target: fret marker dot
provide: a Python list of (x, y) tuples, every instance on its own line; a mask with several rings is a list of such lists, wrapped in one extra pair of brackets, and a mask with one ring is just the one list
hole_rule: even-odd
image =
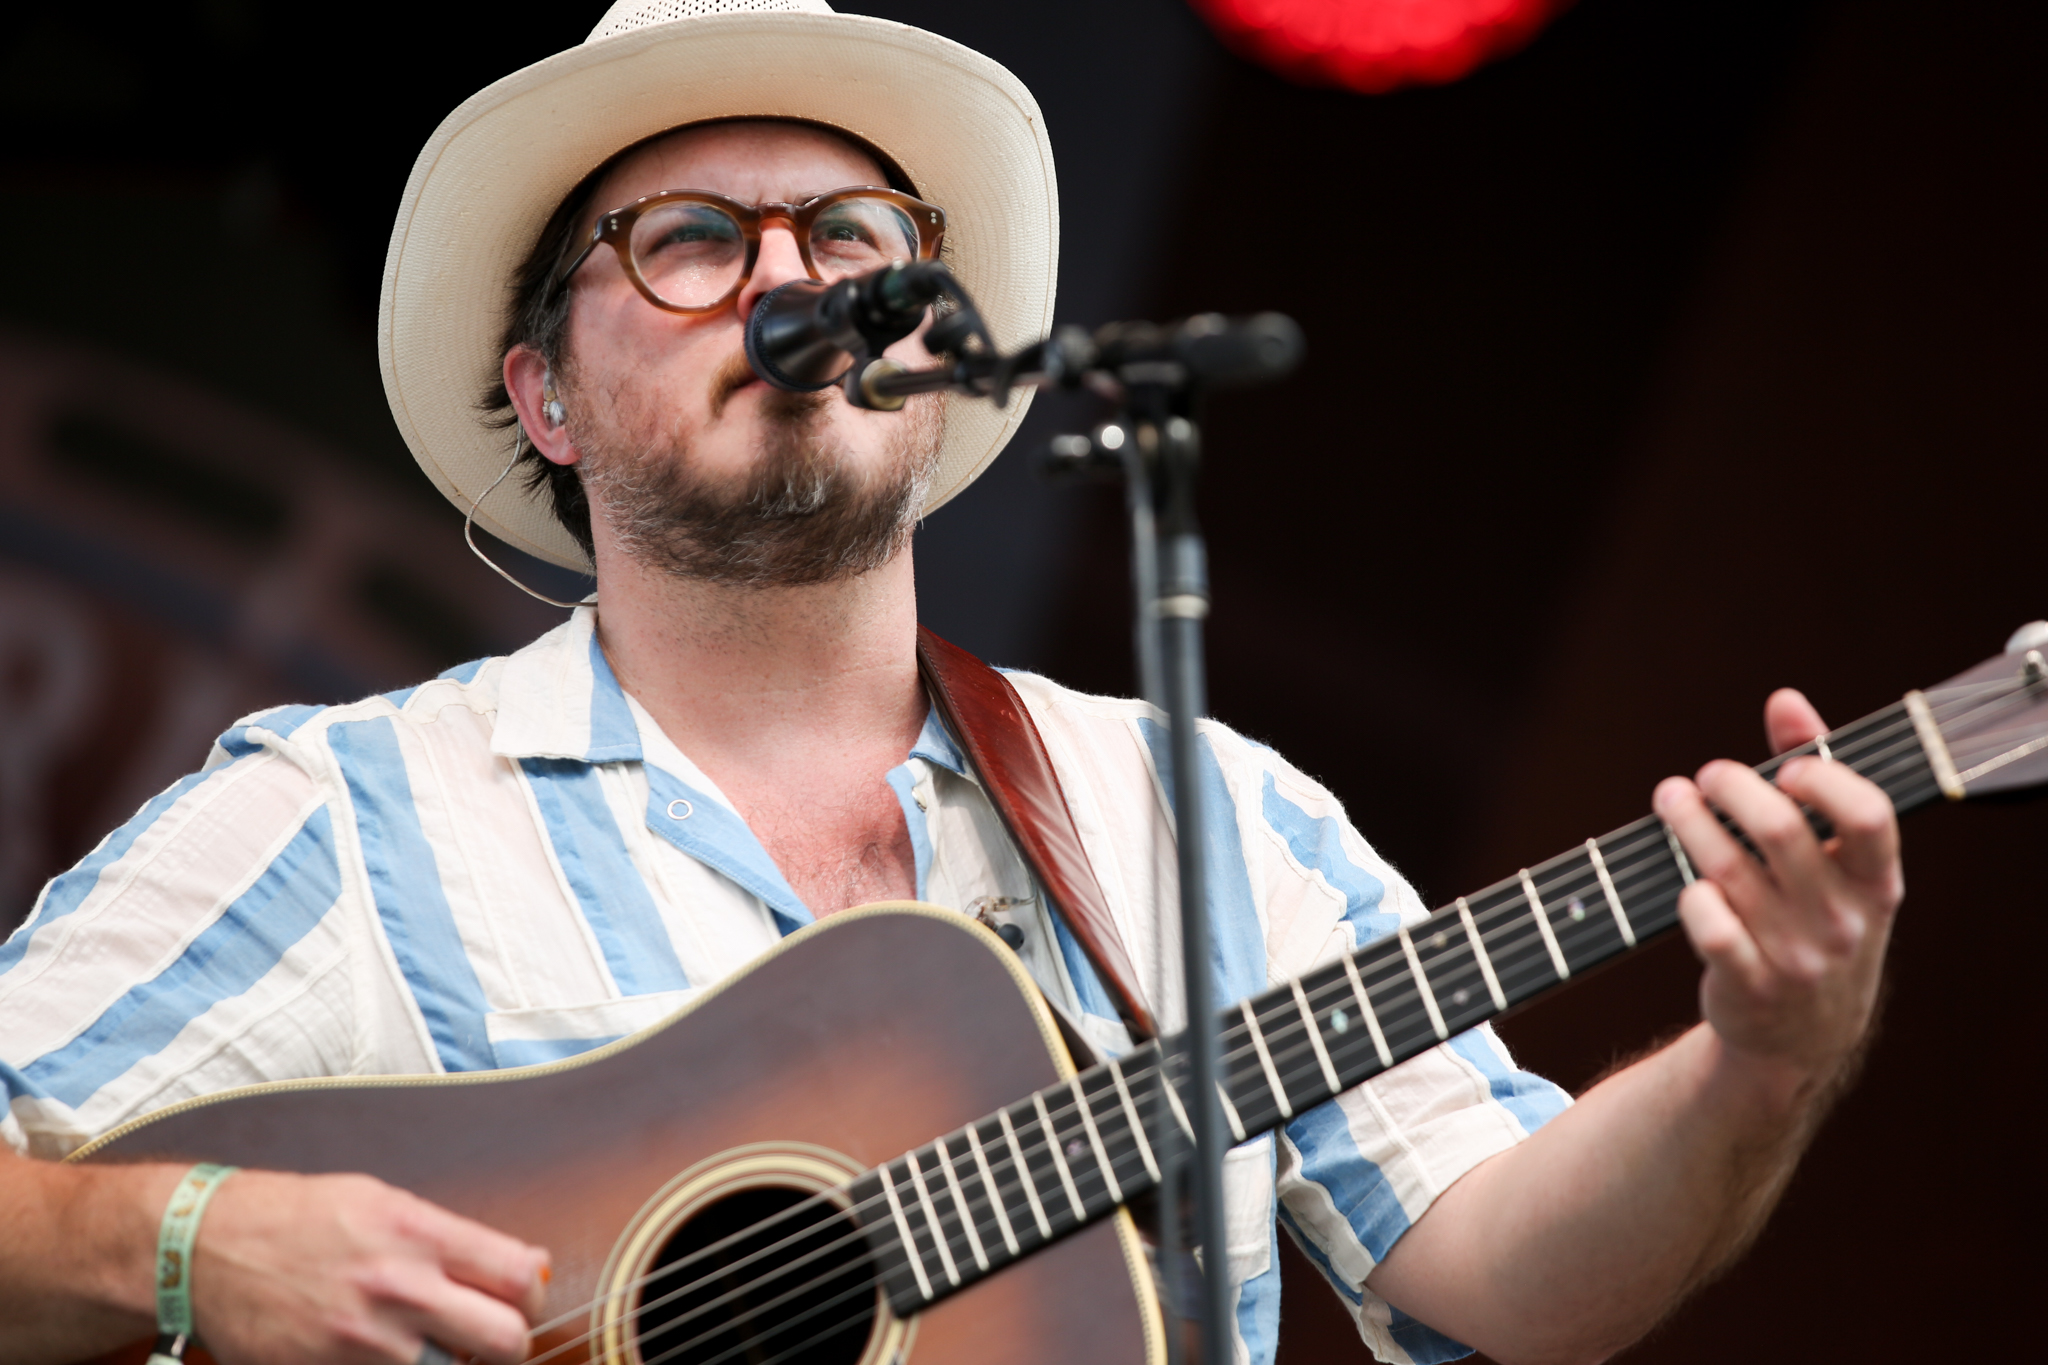
[(1457, 1006), (1463, 1007), (1467, 1002), (1470, 993), (1468, 988), (1460, 987), (1453, 995), (1453, 1003)]
[(1568, 903), (1568, 909), (1569, 917), (1575, 922), (1583, 921), (1586, 913), (1581, 899), (1574, 897)]
[(1344, 1009), (1338, 1009), (1333, 1011), (1330, 1017), (1332, 1027), (1337, 1033), (1341, 1034), (1347, 1031), (1350, 1025), (1349, 1019)]
[(1447, 946), (1448, 940), (1448, 935), (1446, 931), (1439, 931), (1430, 938), (1430, 945), (1437, 950), (1441, 950)]
[(1065, 1146), (1066, 1155), (1070, 1158), (1077, 1158), (1081, 1156), (1085, 1149), (1084, 1143), (1078, 1139), (1072, 1139)]

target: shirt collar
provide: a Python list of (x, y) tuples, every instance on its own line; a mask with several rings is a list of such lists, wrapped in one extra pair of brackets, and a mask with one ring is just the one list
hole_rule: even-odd
[(928, 711), (923, 727), (908, 756), (911, 759), (924, 759), (959, 776), (970, 776), (964, 757), (936, 708), (932, 707)]
[(492, 752), (503, 757), (576, 759), (589, 763), (642, 760), (644, 753), (640, 730), (597, 639), (595, 607), (579, 605), (566, 622), (507, 658), (498, 686), (498, 712), (492, 735)]
[[(491, 752), (503, 757), (576, 759), (589, 763), (647, 760), (641, 723), (607, 662), (596, 633), (597, 608), (583, 604), (561, 625), (505, 659), (499, 683)], [(935, 707), (931, 708), (907, 758), (925, 760), (956, 775), (972, 778), (963, 754)]]

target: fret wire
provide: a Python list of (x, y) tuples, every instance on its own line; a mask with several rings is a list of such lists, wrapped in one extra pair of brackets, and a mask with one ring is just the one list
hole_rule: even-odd
[(1113, 1203), (1120, 1205), (1125, 1201), (1105, 1148), (1091, 1108), (1081, 1084), (1081, 1077), (1077, 1074), (1069, 1083), (1079, 1109), (1088, 1138), (1105, 1183), (1106, 1189)]
[(1674, 831), (1668, 822), (1660, 822), (1671, 853), (1686, 886), (1692, 885), (1696, 879), (1690, 862)]
[[(1317, 984), (1303, 983), (1310, 1015), (1318, 1021), (1317, 1035), (1324, 1044), (1333, 1069), (1339, 1077), (1339, 1091), (1352, 1082), (1343, 1079), (1355, 1073), (1365, 1075), (1385, 1068), (1378, 1060), (1370, 1029), (1363, 1026), (1363, 1012), (1356, 1004), (1356, 994), (1351, 987), (1345, 957), (1317, 972), (1326, 978)], [(1341, 1010), (1347, 1016), (1341, 1031), (1335, 1026), (1334, 1015)], [(1362, 1050), (1371, 1060), (1355, 1055)]]
[(1466, 898), (1460, 896), (1456, 902), (1466, 931), (1496, 1010), (1503, 1011), (1508, 1007), (1492, 964), (1487, 955), (1475, 924)]
[(1355, 954), (1345, 954), (1342, 960), (1356, 1001), (1367, 1026), (1382, 1067), (1387, 1068), (1393, 1065), (1391, 1054), (1379, 1022), (1357, 968)]
[(1238, 1111), (1220, 1080), (1216, 1086), (1216, 1092), (1221, 1104), (1222, 1111), (1237, 1143), (1241, 1143), (1246, 1140), (1247, 1132)]
[(1417, 929), (1411, 927), (1410, 936), (1433, 998), (1438, 1002), (1448, 1032), (1457, 1032), (1451, 1026), (1452, 1016), (1469, 1002), (1473, 994), (1468, 977), (1479, 980), (1475, 961), (1466, 940), (1461, 921), (1453, 905), (1433, 914), (1429, 922)]
[(1022, 1253), (1002, 1197), (1002, 1192), (995, 1179), (977, 1131), (978, 1125), (969, 1125), (966, 1131), (975, 1160), (1007, 1250), (1014, 1259)]
[(1530, 908), (1531, 914), (1539, 928), (1542, 940), (1560, 981), (1568, 979), (1571, 973), (1559, 946), (1555, 933), (1549, 922), (1548, 915), (1529, 870), (1525, 867), (1519, 871), (1519, 879)]
[(1156, 1187), (1163, 1179), (1148, 1138), (1124, 1076), (1119, 1059), (1112, 1058), (1107, 1065), (1132, 1132), (1135, 1136), (1138, 1150), (1149, 1178)]
[(1062, 1147), (1062, 1142), (1048, 1115), (1041, 1092), (1033, 1095), (1031, 1101), (1036, 1111), (1041, 1129), (1046, 1135), (1046, 1146), (1051, 1155), (1077, 1221), (1087, 1222), (1087, 1214)]
[(934, 1146), (944, 1173), (956, 1208), (977, 1266), (984, 1274), (990, 1270), (989, 1260), (958, 1176), (943, 1138), (936, 1141)]
[(1636, 940), (1634, 931), (1628, 920), (1607, 868), (1597, 840), (1588, 838), (1585, 845), (1595, 868), (1615, 921), (1626, 944), (1631, 947), (1635, 946)]
[[(1305, 1023), (1295, 998), (1295, 980), (1263, 992), (1254, 1002), (1254, 1014), (1262, 1020), (1261, 1030), (1266, 1039), (1283, 1092), (1290, 1094), (1290, 1106), (1298, 1113), (1329, 1098), (1316, 1057), (1320, 1038), (1312, 1023)], [(1298, 1101), (1291, 1097), (1298, 1091), (1304, 1098)]]
[(1035, 1179), (1026, 1161), (1008, 1110), (997, 1111), (1002, 1128), (1031, 1211), (1042, 1238), (1050, 1241), (1052, 1234), (1051, 1227), (1036, 1187)]
[(1256, 1106), (1267, 1103), (1268, 1087), (1249, 1034), (1240, 1018), (1227, 1022), (1218, 1020), (1218, 1088), (1225, 1101), (1226, 1120), (1238, 1116), (1232, 1124), (1233, 1130), (1243, 1127), (1241, 1113), (1245, 1111), (1257, 1112)]
[(949, 1243), (932, 1200), (914, 1151), (904, 1157), (911, 1175), (913, 1188), (939, 1254), (941, 1265), (950, 1283), (957, 1288), (961, 1282), (957, 1267), (950, 1249)]
[(1300, 980), (1296, 979), (1290, 985), (1327, 1088), (1333, 1096), (1341, 1092), (1344, 1088), (1335, 1069)]
[(1293, 1109), (1274, 1067), (1270, 1049), (1251, 1007), (1251, 1000), (1240, 1001), (1240, 1012), (1244, 1019), (1266, 1081), (1275, 1100), (1282, 1119), (1292, 1119)]
[(1177, 1086), (1168, 1072), (1167, 1062), (1162, 1058), (1157, 1077), (1157, 1086), (1163, 1094), (1191, 1149), (1195, 1146), (1195, 1133), (1178, 1095)]
[[(1247, 1038), (1230, 1031), (1220, 1098), (1236, 1132), (1244, 1127), (1237, 1100), (1262, 1088), (1272, 1095), (1284, 1119), (1293, 1106), (1288, 1087), (1310, 1073), (1310, 1053), (1325, 1085), (1342, 1076), (1333, 1050), (1351, 1049), (1354, 1041), (1334, 1035), (1317, 1016), (1347, 989), (1366, 1018), (1382, 1068), (1394, 1064), (1391, 1019), (1412, 1020), (1418, 1006), (1440, 1039), (1448, 1033), (1442, 1004), (1454, 984), (1482, 978), (1495, 1009), (1507, 1008), (1510, 994), (1519, 1000), (1525, 979), (1533, 993), (1536, 960), (1546, 960), (1558, 980), (1571, 976), (1574, 960), (1601, 961), (1669, 926), (1678, 887), (1694, 875), (1682, 847), (1662, 822), (1650, 816), (1603, 836), (1434, 913), (1423, 925), (1405, 925), (1394, 935), (1341, 957), (1332, 974), (1317, 986), (1298, 980), (1240, 1005)], [(1868, 760), (1867, 748), (1883, 743), (1887, 718), (1881, 715), (1829, 734), (1837, 761)], [(1594, 885), (1610, 915), (1565, 923), (1552, 918), (1551, 906), (1565, 900), (1589, 899)], [(1896, 773), (1896, 793), (1913, 793), (1931, 786), (1925, 772)], [(1266, 1023), (1264, 1013), (1285, 1014), (1281, 991), (1292, 994), (1298, 1021)], [(1464, 947), (1441, 943), (1454, 912), (1463, 931)], [(1899, 761), (1918, 765), (1922, 756), (1907, 750)], [(1146, 1134), (1141, 1122), (1131, 1128), (1141, 1142)], [(1249, 1073), (1253, 1056), (1258, 1058), (1258, 1078)], [(1514, 922), (1533, 917), (1534, 927)]]
[(934, 1292), (922, 1263), (922, 1254), (918, 1249), (894, 1187), (894, 1182), (886, 1163), (878, 1168), (887, 1202), (904, 1246), (920, 1293), (927, 1303), (934, 1298)]
[(1408, 930), (1405, 925), (1398, 931), (1400, 945), (1428, 1013), (1429, 1021), (1440, 1041), (1449, 1038), (1440, 1009), (1423, 971), (1419, 958)]

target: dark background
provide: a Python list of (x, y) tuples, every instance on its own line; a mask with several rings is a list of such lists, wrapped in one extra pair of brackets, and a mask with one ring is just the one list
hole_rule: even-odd
[[(1372, 98), (1292, 87), (1226, 54), (1175, 0), (1055, 0), (1017, 8), (880, 0), (851, 6), (940, 31), (1003, 60), (1038, 93), (1061, 165), (1063, 320), (1279, 307), (1303, 322), (1311, 359), (1285, 386), (1213, 404), (1204, 497), (1216, 589), (1211, 658), (1214, 712), (1317, 773), (1431, 901), (1445, 900), (1640, 814), (1655, 779), (1713, 756), (1762, 757), (1758, 706), (1772, 686), (1801, 685), (1837, 723), (1961, 670), (2048, 609), (2042, 256), (2048, 228), (2041, 8), (1989, 0), (1584, 0), (1521, 53), (1453, 86)], [(580, 39), (602, 4), (304, 7), (214, 1), (39, 10), (0, 37), (0, 96), (10, 170), (0, 188), (0, 409), (0, 925), (240, 711), (283, 700), (341, 700), (531, 636), (551, 621), (459, 554), (456, 519), (413, 468), (386, 415), (374, 359), (375, 293), (392, 212), (414, 153), (443, 114), (490, 79)], [(2024, 1358), (2038, 1191), (2032, 969), (2042, 950), (2044, 807), (1940, 809), (1913, 821), (1885, 1031), (1754, 1254), (1628, 1359), (1649, 1362)], [(1039, 485), (1034, 449), (1085, 407), (1044, 404), (1025, 440), (919, 537), (924, 617), (967, 647), (1090, 689), (1129, 690), (1124, 537), (1113, 492)], [(1571, 1086), (1695, 1017), (1695, 966), (1670, 942), (1513, 1018), (1502, 1030), (1527, 1063)], [(1283, 1327), (1285, 1361), (1363, 1357), (1328, 1296), (1295, 1275)]]

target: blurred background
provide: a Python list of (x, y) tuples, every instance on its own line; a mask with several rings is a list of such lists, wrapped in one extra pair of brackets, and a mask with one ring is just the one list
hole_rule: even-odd
[[(1060, 162), (1064, 322), (1280, 308), (1305, 326), (1311, 359), (1285, 386), (1212, 404), (1203, 500), (1213, 556), (1212, 689), (1216, 715), (1288, 753), (1346, 799), (1358, 826), (1437, 902), (1639, 815), (1655, 780), (1716, 755), (1763, 757), (1759, 705), (1773, 686), (1802, 686), (1837, 724), (1995, 653), (2014, 626), (2048, 614), (2048, 269), (2048, 14), (2012, 0), (1583, 0), (1463, 78), (1368, 95), (1276, 75), (1176, 0), (1043, 0), (1029, 7), (871, 0), (843, 5), (945, 33), (1010, 65), (1039, 96)], [(527, 640), (559, 619), (477, 565), (390, 424), (375, 364), (376, 293), (393, 210), (415, 153), (445, 112), (493, 78), (582, 39), (604, 3), (308, 7), (249, 0), (24, 10), (0, 37), (0, 260), (0, 848), (0, 932), (24, 914), (41, 884), (182, 771), (237, 714), (284, 701), (346, 701)], [(2048, 806), (1942, 809), (1913, 821), (1885, 1032), (1754, 1254), (1627, 1358), (1643, 1362), (2023, 1359), (2038, 1203), (2034, 982), (2048, 903)], [(1046, 487), (1033, 469), (1046, 436), (1094, 418), (1086, 404), (1042, 402), (1012, 453), (919, 534), (924, 619), (983, 656), (1104, 692), (1131, 690), (1124, 530), (1114, 490)], [(1669, 943), (1510, 1019), (1503, 1031), (1526, 1063), (1573, 1087), (1695, 1018), (1696, 967)], [(1366, 1358), (1332, 1300), (1293, 1258), (1282, 1354), (1287, 1365)]]

